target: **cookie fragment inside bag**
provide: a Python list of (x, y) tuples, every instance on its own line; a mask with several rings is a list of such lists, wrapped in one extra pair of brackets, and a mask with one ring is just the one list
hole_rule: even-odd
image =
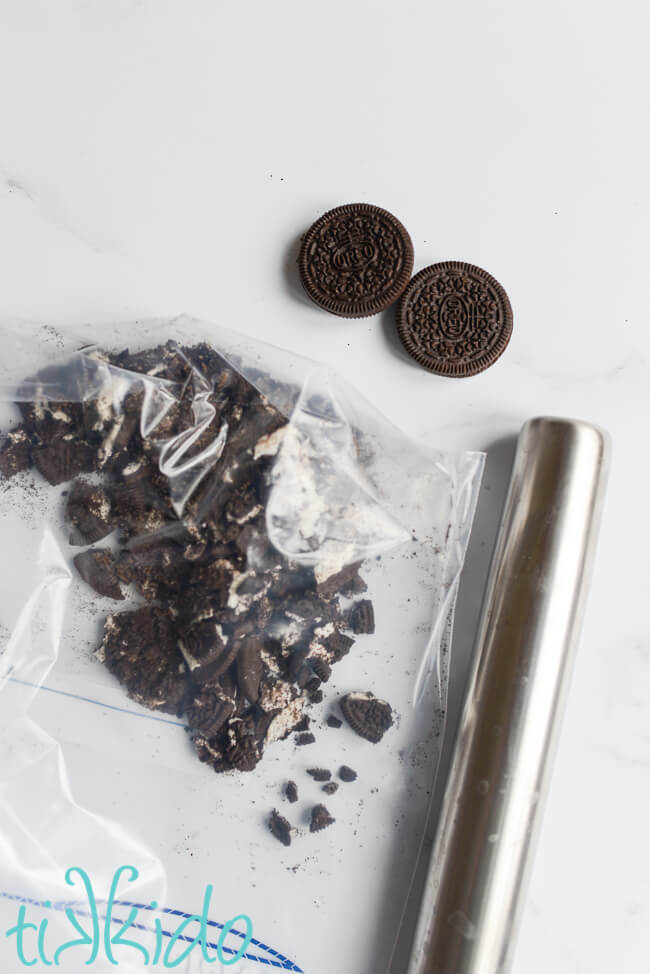
[(66, 515), (71, 526), (70, 543), (74, 545), (83, 545), (92, 544), (106, 537), (113, 529), (112, 506), (110, 494), (102, 485), (93, 483), (84, 478), (78, 478), (73, 484), (67, 499)]
[(130, 698), (146, 707), (174, 714), (181, 712), (186, 693), (186, 668), (178, 646), (173, 624), (167, 611), (161, 606), (146, 606), (141, 608), (108, 615), (104, 625), (104, 637), (96, 655), (125, 688)]

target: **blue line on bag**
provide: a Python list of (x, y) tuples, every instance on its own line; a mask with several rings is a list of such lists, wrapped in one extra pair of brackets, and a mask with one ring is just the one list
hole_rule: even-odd
[(173, 726), (184, 727), (185, 725), (181, 722), (170, 719), (147, 714), (142, 714), (129, 710), (125, 708), (113, 705), (87, 697), (23, 680), (13, 677), (9, 677), (9, 682), (11, 682), (41, 690), (72, 698), (99, 706), (103, 708), (123, 713), (143, 719), (147, 719), (173, 725)]
[[(243, 954), (241, 958), (271, 967), (299, 974), (304, 974), (301, 968), (277, 951), (260, 941), (252, 938), (250, 943), (271, 955), (275, 960), (247, 953)], [(50, 908), (62, 912), (69, 909), (79, 916), (91, 917), (88, 911), (76, 908), (80, 905), (75, 901), (58, 901), (54, 903), (47, 901), (39, 901), (0, 890), (0, 898), (44, 909)], [(134, 903), (129, 901), (115, 900), (114, 905), (154, 912), (151, 905)], [(157, 912), (184, 919), (191, 919), (191, 914), (169, 908), (158, 908)], [(142, 924), (132, 923), (130, 927), (147, 932), (156, 932)], [(217, 921), (207, 920), (207, 925), (222, 930), (225, 926)], [(237, 951), (222, 944), (221, 952), (234, 955)], [(193, 941), (193, 937), (180, 935), (177, 940), (189, 943)], [(231, 927), (230, 933), (244, 939), (244, 934)], [(207, 942), (206, 947), (217, 951), (218, 944)], [(111, 922), (123, 925), (124, 921), (114, 916)], [(173, 932), (163, 930), (161, 935), (172, 938)], [(98, 899), (97, 904), (107, 901)]]

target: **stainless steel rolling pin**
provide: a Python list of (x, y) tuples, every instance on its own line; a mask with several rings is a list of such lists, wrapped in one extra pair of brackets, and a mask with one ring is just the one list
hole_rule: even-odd
[(547, 784), (557, 731), (582, 615), (604, 492), (609, 448), (606, 435), (588, 423), (541, 417), (525, 423), (519, 437), (510, 484), (486, 590), (466, 699), (455, 745), (407, 974), (505, 974), (510, 969), (515, 935), (540, 808)]

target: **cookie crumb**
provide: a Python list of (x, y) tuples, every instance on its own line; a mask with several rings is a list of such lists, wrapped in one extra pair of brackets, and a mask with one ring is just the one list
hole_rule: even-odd
[(373, 604), (369, 599), (363, 599), (354, 603), (347, 614), (347, 621), (350, 629), (356, 634), (373, 634), (375, 631), (375, 624)]
[(297, 746), (304, 746), (315, 742), (315, 737), (313, 733), (309, 732), (307, 733), (300, 733), (296, 735), (295, 742)]
[(287, 847), (291, 845), (292, 837), (292, 827), (286, 818), (281, 815), (275, 808), (270, 815), (269, 824), (269, 829), (275, 838)]
[(332, 728), (340, 728), (342, 725), (342, 721), (334, 715), (330, 715), (327, 719), (327, 725)]
[(335, 819), (330, 814), (326, 807), (322, 804), (318, 804), (312, 808), (310, 826), (310, 833), (318, 832), (334, 823)]
[(338, 774), (340, 779), (344, 782), (352, 782), (356, 780), (358, 776), (356, 771), (349, 767), (344, 765), (339, 768)]
[(290, 803), (294, 803), (298, 801), (298, 790), (296, 782), (291, 780), (286, 783), (285, 789), (285, 795), (287, 799)]
[(320, 768), (311, 768), (307, 769), (307, 773), (317, 782), (322, 782), (329, 781), (331, 777), (331, 773), (329, 770)]

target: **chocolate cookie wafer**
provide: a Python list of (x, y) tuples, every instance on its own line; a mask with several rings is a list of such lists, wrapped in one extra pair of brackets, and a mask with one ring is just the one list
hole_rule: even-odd
[(302, 284), (310, 298), (323, 309), (342, 317), (357, 318), (373, 315), (385, 309), (397, 300), (409, 281), (413, 265), (413, 247), (409, 234), (397, 218), (381, 207), (361, 203), (341, 206), (327, 212), (308, 230), (303, 239), (299, 256), (299, 267)]
[(505, 290), (490, 274), (476, 266), (456, 261), (433, 264), (419, 272), (412, 280), (401, 297), (397, 312), (397, 331), (406, 351), (424, 368), (437, 374), (456, 377), (472, 376), (488, 368), (502, 355), (511, 337), (513, 322), (512, 310)]

